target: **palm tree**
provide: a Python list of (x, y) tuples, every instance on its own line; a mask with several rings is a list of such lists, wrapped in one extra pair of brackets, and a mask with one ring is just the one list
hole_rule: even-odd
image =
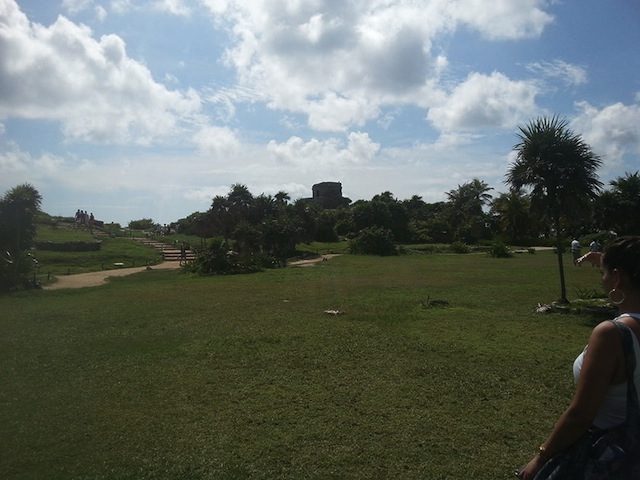
[(636, 235), (640, 234), (640, 219), (637, 214), (640, 209), (640, 172), (636, 171), (635, 173), (626, 172), (624, 177), (620, 177), (610, 182), (618, 206), (616, 216), (619, 220), (618, 233), (628, 235)]
[(42, 197), (32, 185), (27, 183), (16, 186), (0, 197), (0, 290), (15, 288), (21, 280), (26, 278), (32, 266), (32, 260), (26, 252), (33, 245), (36, 235), (36, 228), (35, 217), (40, 211)]
[(530, 187), (531, 209), (542, 213), (547, 217), (555, 231), (561, 290), (561, 303), (567, 303), (562, 253), (563, 228), (567, 219), (583, 216), (583, 207), (597, 196), (602, 186), (595, 171), (603, 164), (601, 160), (582, 139), (568, 128), (566, 120), (554, 116), (550, 118), (542, 117), (530, 121), (528, 125), (519, 127), (518, 137), (520, 141), (514, 146), (517, 155), (506, 176), (506, 182), (514, 189)]
[(491, 212), (497, 219), (501, 231), (507, 234), (511, 242), (522, 240), (529, 235), (532, 230), (531, 225), (531, 221), (529, 217), (530, 203), (529, 199), (522, 189), (517, 190), (513, 189), (506, 193), (502, 193), (491, 202)]
[(282, 205), (286, 205), (291, 199), (290, 195), (286, 192), (284, 191), (280, 191), (274, 195), (275, 202)]
[(487, 183), (476, 178), (462, 185), (458, 185), (457, 189), (452, 190), (446, 193), (449, 203), (452, 208), (451, 224), (454, 230), (454, 237), (458, 240), (468, 239), (472, 241), (476, 241), (482, 237), (485, 229), (486, 217), (483, 211), (483, 207), (489, 204), (493, 196), (487, 192), (494, 189), (489, 187)]

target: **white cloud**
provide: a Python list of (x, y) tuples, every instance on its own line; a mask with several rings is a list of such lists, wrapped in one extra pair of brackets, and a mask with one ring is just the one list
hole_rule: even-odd
[(356, 164), (365, 164), (370, 162), (380, 149), (380, 145), (372, 141), (367, 133), (357, 132), (351, 132), (347, 138), (347, 144), (336, 138), (332, 138), (324, 140), (314, 139), (305, 142), (302, 138), (296, 136), (289, 138), (285, 143), (278, 143), (274, 141), (269, 142), (267, 149), (275, 158), (278, 163), (305, 168), (320, 168), (328, 166), (337, 167), (345, 167)]
[(0, 21), (7, 26), (0, 31), (0, 50), (7, 53), (0, 58), (0, 80), (3, 86), (0, 96), (0, 118), (11, 116), (20, 118), (56, 120), (62, 122), (64, 134), (69, 138), (102, 143), (128, 143), (149, 144), (171, 136), (184, 120), (190, 120), (197, 115), (200, 108), (200, 98), (193, 89), (185, 92), (171, 91), (154, 81), (148, 67), (128, 57), (124, 41), (116, 35), (106, 35), (95, 41), (88, 27), (76, 24), (61, 16), (49, 27), (30, 23), (14, 2), (5, 0), (0, 8)]
[(357, 97), (347, 98), (329, 91), (321, 100), (305, 102), (307, 106), (308, 120), (310, 127), (316, 130), (323, 131), (347, 130), (351, 124), (362, 126), (365, 122), (378, 116), (379, 112), (377, 106), (368, 101), (363, 97)]
[(119, 14), (124, 14), (128, 12), (130, 10), (131, 6), (131, 0), (111, 0), (110, 5), (111, 10), (116, 13)]
[[(538, 36), (553, 18), (543, 10), (544, 0), (496, 0), (488, 9), (485, 0), (431, 1), (392, 0), (364, 2), (339, 2), (268, 0), (257, 2), (249, 0), (226, 1), (201, 0), (201, 4), (210, 10), (218, 22), (223, 16), (236, 42), (226, 53), (226, 64), (237, 71), (240, 84), (256, 91), (268, 99), (270, 108), (307, 115), (310, 128), (325, 131), (344, 131), (378, 118), (383, 107), (404, 104), (418, 104), (428, 109), (434, 99), (442, 95), (437, 85), (448, 64), (447, 57), (434, 49), (434, 40), (450, 34), (462, 26), (471, 27), (488, 39), (517, 39)], [(496, 115), (488, 111), (485, 116), (494, 123)], [(530, 103), (531, 97), (522, 92), (525, 101)], [(522, 84), (512, 82), (511, 94), (514, 87)], [(521, 108), (529, 111), (528, 103)]]
[(14, 145), (2, 145), (2, 151), (0, 151), (0, 169), (3, 173), (4, 181), (8, 184), (13, 182), (7, 182), (7, 177), (11, 178), (16, 172), (26, 172), (32, 165), (31, 159), (29, 155), (21, 151)]
[(76, 14), (82, 11), (89, 9), (93, 4), (93, 0), (63, 0), (62, 4), (62, 8), (66, 10), (70, 14)]
[(97, 19), (101, 22), (102, 22), (107, 18), (108, 14), (107, 10), (104, 7), (100, 6), (96, 6), (95, 11)]
[(442, 103), (429, 110), (428, 119), (439, 129), (446, 132), (459, 130), (471, 131), (489, 127), (504, 127), (509, 128), (529, 117), (536, 111), (535, 98), (538, 92), (536, 85), (530, 82), (510, 80), (501, 73), (494, 72), (490, 75), (484, 75), (477, 73), (470, 74), (465, 82), (459, 85), (446, 97)]
[(489, 39), (516, 39), (538, 37), (547, 25), (553, 21), (553, 17), (542, 9), (548, 2), (544, 0), (492, 0), (489, 6), (485, 0), (460, 0), (458, 1), (447, 2), (453, 18), (465, 23), (476, 29)]
[(155, 9), (175, 15), (180, 16), (189, 16), (191, 13), (191, 11), (184, 0), (156, 0), (153, 5)]
[(548, 78), (561, 80), (566, 86), (577, 86), (585, 84), (588, 79), (587, 71), (582, 67), (575, 65), (557, 59), (551, 62), (537, 62), (527, 65), (527, 67), (530, 71)]
[(610, 168), (619, 167), (626, 156), (640, 156), (640, 104), (626, 105), (619, 102), (599, 109), (586, 102), (582, 102), (577, 105), (579, 112), (578, 116), (572, 121), (571, 126), (575, 132), (581, 134), (583, 138), (592, 148), (595, 153), (601, 156), (606, 166)]
[(203, 127), (194, 137), (194, 142), (198, 147), (200, 151), (203, 155), (210, 156), (217, 158), (224, 158), (234, 154), (238, 151), (240, 144), (235, 132), (226, 127)]

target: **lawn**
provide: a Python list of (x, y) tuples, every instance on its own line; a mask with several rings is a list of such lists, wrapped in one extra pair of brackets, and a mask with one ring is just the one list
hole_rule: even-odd
[[(513, 469), (530, 458), (572, 396), (571, 362), (584, 346), (595, 320), (583, 316), (532, 313), (536, 303), (556, 300), (559, 290), (555, 256), (548, 251), (506, 259), (495, 259), (482, 254), (414, 254), (389, 258), (343, 255), (307, 268), (294, 267), (243, 276), (195, 277), (176, 271), (152, 270), (110, 281), (106, 286), (78, 290), (28, 291), (0, 298), (0, 479), (17, 479), (487, 479), (513, 478)], [(567, 285), (570, 298), (579, 289), (599, 288), (598, 269), (572, 266), (567, 257)], [(450, 306), (425, 308), (426, 299), (447, 301)], [(345, 311), (340, 317), (325, 314), (328, 309)]]
[[(96, 251), (71, 252), (37, 249), (34, 253), (38, 262), (37, 277), (40, 281), (46, 283), (49, 276), (53, 276), (91, 272), (116, 268), (113, 263), (123, 263), (126, 267), (158, 264), (163, 260), (161, 252), (136, 241), (132, 238), (101, 236), (99, 240), (101, 244), (100, 249)], [(85, 242), (95, 242), (94, 237), (87, 230), (65, 228), (63, 227), (55, 228), (39, 226), (36, 240), (43, 242), (47, 241), (60, 243), (80, 241)]]

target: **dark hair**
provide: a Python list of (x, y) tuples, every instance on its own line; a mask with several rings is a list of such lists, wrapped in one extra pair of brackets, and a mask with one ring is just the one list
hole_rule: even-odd
[(610, 244), (607, 247), (602, 258), (602, 264), (608, 270), (616, 269), (628, 275), (633, 286), (640, 287), (640, 236), (624, 236), (616, 239)]

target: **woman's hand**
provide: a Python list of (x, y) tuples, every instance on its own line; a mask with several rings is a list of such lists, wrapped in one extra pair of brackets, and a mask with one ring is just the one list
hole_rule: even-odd
[(580, 257), (575, 262), (579, 265), (584, 262), (588, 262), (595, 266), (600, 267), (602, 254), (601, 252), (591, 252), (591, 251), (586, 254)]
[(536, 455), (530, 462), (517, 473), (518, 478), (522, 480), (533, 480), (535, 476), (544, 464), (544, 462), (539, 455)]

